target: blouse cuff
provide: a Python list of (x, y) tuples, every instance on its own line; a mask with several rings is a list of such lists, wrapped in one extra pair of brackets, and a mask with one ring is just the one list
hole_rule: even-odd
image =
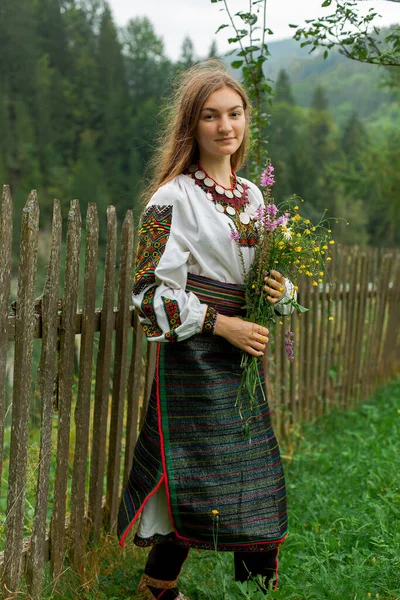
[(215, 325), (216, 327), (216, 322), (218, 314), (218, 311), (212, 307), (207, 306), (202, 329), (202, 333), (210, 335), (214, 335)]

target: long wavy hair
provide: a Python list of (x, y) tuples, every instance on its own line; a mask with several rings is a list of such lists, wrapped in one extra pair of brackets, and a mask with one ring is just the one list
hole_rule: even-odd
[(199, 151), (195, 137), (195, 132), (200, 116), (201, 110), (207, 98), (214, 92), (226, 85), (239, 94), (242, 100), (245, 114), (246, 122), (244, 137), (241, 145), (231, 157), (231, 165), (234, 171), (239, 170), (247, 158), (250, 136), (251, 105), (246, 92), (242, 85), (229, 75), (222, 63), (218, 60), (212, 59), (203, 63), (193, 66), (179, 76), (172, 100), (165, 111), (165, 128), (158, 141), (157, 149), (154, 154), (150, 164), (151, 184), (147, 186), (143, 195), (145, 205), (159, 187), (170, 181), (199, 159)]

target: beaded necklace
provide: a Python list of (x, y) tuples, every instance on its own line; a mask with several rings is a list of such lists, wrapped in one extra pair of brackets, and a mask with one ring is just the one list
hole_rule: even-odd
[(225, 188), (208, 175), (199, 163), (190, 166), (184, 174), (190, 175), (197, 185), (202, 188), (208, 199), (213, 202), (217, 211), (225, 214), (234, 222), (236, 230), (240, 233), (238, 242), (242, 246), (253, 246), (257, 244), (257, 232), (250, 211), (250, 207), (247, 192), (248, 186), (240, 181), (232, 169), (232, 176), (234, 184), (232, 188)]

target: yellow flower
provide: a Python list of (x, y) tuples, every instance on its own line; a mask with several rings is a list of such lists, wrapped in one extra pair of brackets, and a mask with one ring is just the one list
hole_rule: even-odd
[(311, 250), (313, 250), (313, 252), (317, 253), (321, 250), (317, 247), (315, 247)]
[(324, 273), (323, 271), (320, 271), (319, 274), (321, 277), (325, 274)]
[(298, 214), (297, 214), (292, 218), (296, 221), (300, 221), (301, 220), (301, 216)]
[(297, 291), (299, 289), (297, 285), (292, 286), (295, 288), (293, 289)]
[(330, 316), (328, 320), (331, 321), (335, 320), (334, 319), (334, 317)]
[(299, 258), (298, 260), (297, 258), (295, 261), (295, 264), (299, 264), (300, 262)]
[(323, 282), (323, 279), (318, 279), (319, 284), (320, 283)]
[(322, 251), (321, 250), (321, 254), (324, 255), (326, 253)]
[(301, 252), (302, 251), (302, 247), (301, 246), (297, 246), (293, 249), (297, 252)]
[(304, 219), (304, 223), (307, 225), (310, 224), (310, 220), (306, 219), (305, 221)]
[(282, 325), (283, 325), (283, 321), (279, 321), (279, 324)]
[(254, 288), (256, 287), (254, 283), (252, 286), (252, 289), (256, 289)]
[(213, 509), (212, 512), (212, 514), (216, 516), (217, 514), (218, 516), (219, 512), (217, 509)]
[(312, 272), (308, 271), (306, 271), (306, 275), (308, 276), (312, 276)]
[(318, 286), (318, 282), (314, 281), (312, 283), (313, 286)]
[(312, 231), (316, 231), (316, 227), (314, 225), (311, 229)]
[(307, 229), (303, 232), (307, 235), (310, 235), (311, 231), (310, 233), (310, 230)]
[(289, 293), (291, 294), (289, 295), (294, 296), (294, 292), (293, 291)]
[(331, 230), (330, 229), (326, 230), (330, 233), (331, 233)]
[(328, 258), (325, 260), (330, 261), (332, 260), (331, 257), (326, 257)]
[(304, 202), (304, 199), (301, 199), (301, 202)]
[(328, 247), (329, 246), (325, 245), (322, 247), (324, 250), (328, 249)]
[(315, 263), (316, 265), (319, 264), (319, 260), (316, 260)]
[(294, 210), (299, 210), (299, 206), (298, 208), (297, 204), (294, 208)]
[(334, 240), (330, 240), (329, 244), (331, 245), (335, 244), (335, 241)]

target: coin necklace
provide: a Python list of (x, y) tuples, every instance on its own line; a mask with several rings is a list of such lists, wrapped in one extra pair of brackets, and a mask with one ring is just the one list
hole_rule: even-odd
[(194, 179), (196, 184), (200, 186), (206, 193), (207, 197), (214, 202), (217, 211), (228, 215), (235, 221), (239, 220), (242, 225), (246, 226), (250, 224), (251, 218), (249, 211), (249, 201), (247, 197), (247, 185), (240, 182), (232, 169), (232, 175), (235, 185), (231, 188), (225, 188), (208, 175), (206, 171), (201, 167), (200, 163), (190, 166), (186, 172)]

